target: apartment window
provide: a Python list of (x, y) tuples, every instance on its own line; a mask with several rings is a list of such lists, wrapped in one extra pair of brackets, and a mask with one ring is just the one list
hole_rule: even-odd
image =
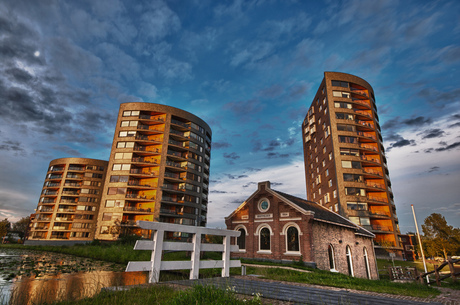
[(320, 201), (320, 205), (323, 205), (323, 202), (321, 198)]
[(326, 102), (326, 97), (324, 97), (323, 100), (323, 104), (327, 103)]
[(123, 114), (124, 117), (133, 116), (139, 116), (140, 112), (141, 111), (124, 111)]
[(346, 195), (355, 196), (366, 196), (366, 194), (365, 189), (350, 187), (346, 187), (345, 190)]
[(333, 156), (331, 151), (329, 154), (329, 160), (332, 160), (332, 156)]
[(120, 131), (119, 133), (119, 137), (132, 137), (136, 136), (136, 131)]
[(332, 86), (341, 87), (348, 88), (348, 82), (344, 82), (335, 80), (331, 80), (331, 82)]
[(342, 155), (359, 156), (359, 150), (346, 148), (340, 148), (340, 154)]
[(324, 109), (324, 113), (326, 116), (327, 112), (327, 105)]
[(337, 137), (339, 138), (339, 142), (342, 143), (357, 143), (357, 139), (356, 137), (342, 136)]
[(323, 138), (320, 139), (320, 143), (322, 146), (323, 142)]
[(313, 163), (310, 164), (311, 169), (313, 169)]
[(343, 102), (335, 102), (334, 104), (335, 108), (339, 108), (352, 109), (352, 104)]
[(330, 197), (329, 192), (325, 194), (324, 197), (324, 202), (326, 203), (330, 202)]
[(124, 200), (106, 200), (105, 208), (106, 207), (111, 208), (124, 207)]
[(337, 124), (337, 129), (340, 131), (346, 131), (355, 132), (356, 130), (355, 126), (351, 125), (343, 124)]
[(131, 159), (132, 157), (132, 153), (115, 153), (114, 158), (115, 159)]
[(338, 212), (338, 204), (337, 202), (334, 206), (335, 212)]
[(130, 170), (130, 168), (131, 164), (113, 164), (113, 171), (124, 170)]
[(117, 148), (130, 148), (134, 147), (134, 142), (118, 142), (117, 144)]
[(319, 111), (322, 111), (322, 105), (319, 106)]
[(112, 218), (112, 213), (103, 213), (102, 221), (110, 221)]
[(321, 188), (318, 189), (318, 194), (321, 195)]
[(361, 169), (361, 163), (358, 161), (342, 161), (342, 167), (344, 168), (348, 168)]
[(321, 177), (319, 174), (316, 179), (316, 184), (320, 184), (321, 182)]
[(334, 190), (333, 193), (333, 198), (337, 198), (337, 190)]
[(110, 195), (125, 194), (126, 194), (126, 192), (127, 188), (122, 188), (110, 187), (108, 189), (108, 193), (106, 194)]
[(313, 198), (316, 199), (316, 193), (313, 193)]
[(129, 176), (124, 176), (112, 175), (110, 178), (110, 182), (115, 182), (113, 183), (122, 182), (128, 182), (129, 178)]
[(326, 152), (326, 146), (324, 146), (323, 149), (323, 154), (327, 153)]
[(138, 121), (122, 121), (121, 123), (121, 127), (130, 127), (128, 126), (134, 127), (138, 126)]
[(316, 163), (318, 163), (318, 157), (315, 158)]
[(350, 93), (341, 91), (333, 91), (333, 96), (335, 97), (350, 98)]
[(336, 117), (337, 119), (354, 120), (354, 115), (346, 113), (336, 113)]
[(363, 202), (347, 202), (347, 209), (354, 210), (363, 211), (367, 211), (368, 209), (367, 203)]
[(318, 120), (318, 125), (321, 126), (321, 121), (322, 121), (320, 117)]
[(344, 173), (343, 176), (344, 181), (351, 182), (363, 182), (363, 177), (361, 175), (353, 174)]
[[(315, 149), (314, 150), (316, 154), (317, 152), (317, 147), (315, 145)], [(315, 141), (316, 143), (316, 139), (315, 137)]]
[(323, 123), (323, 130), (327, 129), (326, 128), (326, 123)]
[(325, 160), (322, 160), (322, 166), (325, 167)]
[(332, 179), (329, 179), (328, 182), (328, 186), (331, 187), (332, 187)]
[(317, 167), (316, 170), (317, 173), (319, 173), (319, 167)]
[(329, 171), (330, 170), (326, 169), (325, 174), (327, 176), (329, 176)]

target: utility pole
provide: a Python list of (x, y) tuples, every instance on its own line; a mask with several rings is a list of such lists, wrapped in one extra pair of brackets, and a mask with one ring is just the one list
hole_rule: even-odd
[[(416, 232), (417, 232), (420, 249), (421, 250), (421, 254), (423, 262), (425, 273), (427, 273), (427, 269), (422, 244), (420, 235), (417, 222), (414, 208), (413, 204), (411, 204), (414, 220), (416, 228)], [(427, 282), (428, 285), (430, 283), (429, 278), (430, 277), (426, 276)]]

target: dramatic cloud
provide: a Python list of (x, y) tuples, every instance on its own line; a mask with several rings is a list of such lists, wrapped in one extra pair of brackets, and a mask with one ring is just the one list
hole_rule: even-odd
[(427, 130), (422, 133), (422, 139), (433, 138), (443, 137), (442, 136), (446, 133), (442, 130), (438, 129), (429, 129), (431, 130)]
[(226, 160), (227, 164), (232, 164), (230, 165), (236, 164), (233, 162), (241, 157), (235, 152), (231, 152), (233, 153), (224, 153), (223, 156)]
[(231, 144), (227, 142), (213, 142), (212, 144), (212, 148), (214, 149), (218, 149), (231, 147)]

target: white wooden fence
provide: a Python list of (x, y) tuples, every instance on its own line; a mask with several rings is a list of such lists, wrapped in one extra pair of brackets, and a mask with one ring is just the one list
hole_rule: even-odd
[[(231, 237), (238, 237), (242, 232), (236, 231), (190, 226), (157, 222), (139, 221), (138, 226), (143, 229), (152, 230), (152, 240), (138, 240), (135, 245), (134, 250), (152, 250), (151, 261), (129, 262), (125, 271), (149, 271), (149, 283), (157, 283), (159, 280), (160, 270), (177, 270), (190, 269), (190, 279), (198, 279), (199, 275), (199, 269), (214, 268), (222, 268), (222, 277), (229, 277), (229, 267), (241, 267), (241, 262), (238, 260), (230, 260), (230, 252), (239, 252), (238, 246), (229, 244)], [(191, 261), (161, 261), (163, 251), (191, 251)], [(164, 242), (164, 232), (180, 232), (192, 234), (192, 242)], [(209, 251), (222, 252), (222, 260), (200, 260), (200, 251)], [(223, 236), (223, 244), (213, 244), (201, 243), (202, 234)]]

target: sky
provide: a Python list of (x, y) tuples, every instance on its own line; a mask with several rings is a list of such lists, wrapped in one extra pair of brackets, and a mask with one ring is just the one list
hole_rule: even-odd
[(374, 89), (401, 233), (415, 230), (411, 204), (415, 207), (419, 225), (432, 213), (441, 213), (450, 225), (460, 228), (460, 1), (377, 1), (360, 0), (338, 1), (251, 1), (177, 0), (165, 1), (79, 0), (2, 0), (0, 4), (0, 219), (7, 218), (12, 222), (31, 214), (37, 206), (49, 162), (55, 158), (78, 157), (108, 160), (120, 102), (152, 102), (184, 109), (203, 119), (212, 129), (211, 175), (208, 217), (208, 226), (225, 228), (224, 219), (257, 189), (257, 182), (270, 180), (273, 189), (306, 199), (301, 130), (301, 124), (326, 71), (350, 73), (366, 80)]

